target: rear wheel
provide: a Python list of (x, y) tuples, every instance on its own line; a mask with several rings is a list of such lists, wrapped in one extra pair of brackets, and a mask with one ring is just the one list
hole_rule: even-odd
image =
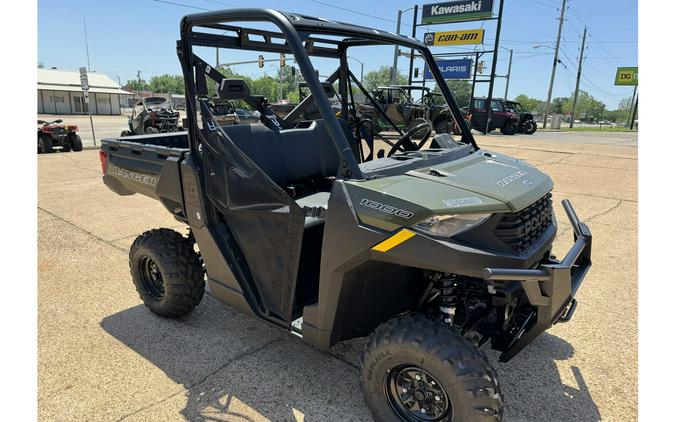
[(148, 134), (155, 134), (159, 133), (159, 130), (157, 128), (150, 126), (149, 126), (145, 129), (145, 133)]
[(52, 139), (46, 135), (38, 134), (38, 140), (37, 138), (38, 148), (38, 153), (40, 154), (49, 153), (53, 152), (53, 146)]
[(505, 123), (505, 125), (501, 128), (501, 132), (505, 135), (514, 135), (518, 130), (518, 125), (515, 121), (510, 121)]
[(361, 361), (361, 381), (366, 403), (376, 421), (500, 421), (503, 413), (502, 397), (495, 373), (478, 348), (455, 330), (421, 316), (415, 315), (391, 320), (378, 327), (370, 337)]
[(120, 136), (123, 137), (130, 136), (132, 135), (131, 131), (127, 130), (124, 130), (122, 131)]
[(79, 135), (75, 134), (71, 134), (69, 137), (70, 143), (71, 146), (73, 151), (78, 152), (82, 151), (83, 149), (83, 144), (81, 139)]
[(144, 233), (136, 238), (130, 249), (130, 268), (133, 281), (140, 296), (146, 306), (153, 312), (164, 317), (178, 317), (188, 314), (200, 303), (204, 293), (204, 271), (198, 255), (194, 250), (193, 242), (174, 231), (169, 229), (156, 229)]

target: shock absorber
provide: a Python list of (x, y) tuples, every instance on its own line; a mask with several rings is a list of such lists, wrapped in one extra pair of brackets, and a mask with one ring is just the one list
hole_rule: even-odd
[(443, 321), (451, 326), (453, 326), (455, 314), (458, 301), (457, 297), (455, 293), (455, 289), (457, 286), (457, 281), (454, 279), (445, 279), (441, 280), (441, 301), (439, 310), (443, 316)]

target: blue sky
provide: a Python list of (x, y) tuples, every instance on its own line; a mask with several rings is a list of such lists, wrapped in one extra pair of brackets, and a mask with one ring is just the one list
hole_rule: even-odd
[[(234, 7), (268, 7), (297, 12), (395, 32), (396, 9), (407, 9), (416, 4), (410, 1), (392, 0), (385, 2), (314, 0), (230, 0), (167, 0), (187, 7), (148, 0), (122, 0), (113, 2), (74, 0), (38, 0), (38, 60), (47, 66), (73, 70), (87, 64), (83, 26), (86, 17), (91, 68), (122, 82), (135, 77), (140, 69), (143, 80), (162, 73), (179, 74), (180, 68), (175, 52), (175, 41), (179, 35), (179, 20), (183, 15), (206, 9), (213, 10)], [(574, 88), (583, 25), (588, 25), (590, 34), (581, 87), (613, 109), (621, 99), (632, 95), (631, 87), (613, 87), (616, 66), (637, 66), (637, 0), (569, 0), (566, 15), (560, 59), (564, 64), (557, 69), (554, 96), (567, 96)], [(509, 98), (522, 93), (545, 100), (548, 87), (561, 0), (506, 0), (501, 45), (514, 51)], [(369, 51), (360, 57), (365, 64), (365, 73), (392, 62), (393, 52), (389, 48)], [(418, 27), (418, 39), (426, 31), (443, 31), (481, 27), (480, 22)], [(481, 24), (486, 30), (484, 49), (490, 49), (494, 39), (495, 21), (486, 21)], [(401, 32), (410, 35), (412, 19), (412, 10), (403, 13)], [(506, 73), (509, 53), (499, 50), (498, 74)], [(433, 53), (473, 50), (468, 45), (459, 48), (435, 47)], [(495, 95), (504, 95), (504, 80), (498, 80), (495, 87)], [(222, 54), (221, 61), (239, 61), (242, 56)], [(255, 65), (235, 70), (246, 73), (260, 72)], [(321, 74), (331, 72), (327, 65), (318, 65)], [(488, 84), (482, 84), (476, 94), (483, 94)], [(407, 68), (407, 59), (401, 58), (399, 66)], [(359, 63), (352, 63), (354, 73), (358, 75)], [(267, 67), (262, 71), (273, 72), (273, 68)], [(495, 0), (495, 14), (499, 0)]]

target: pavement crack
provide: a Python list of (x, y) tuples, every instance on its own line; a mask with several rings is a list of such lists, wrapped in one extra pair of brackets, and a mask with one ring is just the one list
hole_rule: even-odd
[(210, 378), (221, 371), (244, 358), (251, 356), (271, 346), (272, 345), (282, 341), (280, 337), (267, 342), (260, 346), (250, 350), (245, 351), (236, 355), (222, 364), (217, 368), (206, 375), (200, 380), (186, 386), (180, 390), (162, 399), (139, 408), (121, 417), (114, 420), (114, 422), (119, 422), (137, 414), (143, 411), (161, 404), (173, 398), (182, 393), (187, 392), (204, 383)]
[(591, 221), (596, 218), (602, 216), (606, 215), (615, 210), (620, 206), (621, 206), (623, 202), (624, 201), (619, 199), (617, 204), (616, 204), (605, 211), (591, 216), (586, 218), (586, 221)]
[(57, 220), (64, 222), (79, 230), (96, 239), (97, 240), (102, 242), (125, 254), (129, 252), (125, 249), (120, 247), (121, 246), (116, 245), (110, 241), (106, 240), (87, 230), (70, 221), (63, 218), (62, 217), (51, 212), (38, 205), (38, 209), (48, 214), (53, 217)]

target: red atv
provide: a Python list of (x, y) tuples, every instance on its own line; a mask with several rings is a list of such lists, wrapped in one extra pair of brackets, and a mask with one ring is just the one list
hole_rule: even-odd
[(60, 118), (51, 122), (47, 122), (42, 120), (37, 121), (38, 125), (43, 125), (38, 128), (37, 139), (38, 153), (49, 153), (53, 152), (55, 147), (60, 147), (63, 152), (75, 151), (77, 152), (82, 151), (83, 145), (80, 137), (76, 132), (80, 129), (75, 125), (61, 125), (62, 121)]

